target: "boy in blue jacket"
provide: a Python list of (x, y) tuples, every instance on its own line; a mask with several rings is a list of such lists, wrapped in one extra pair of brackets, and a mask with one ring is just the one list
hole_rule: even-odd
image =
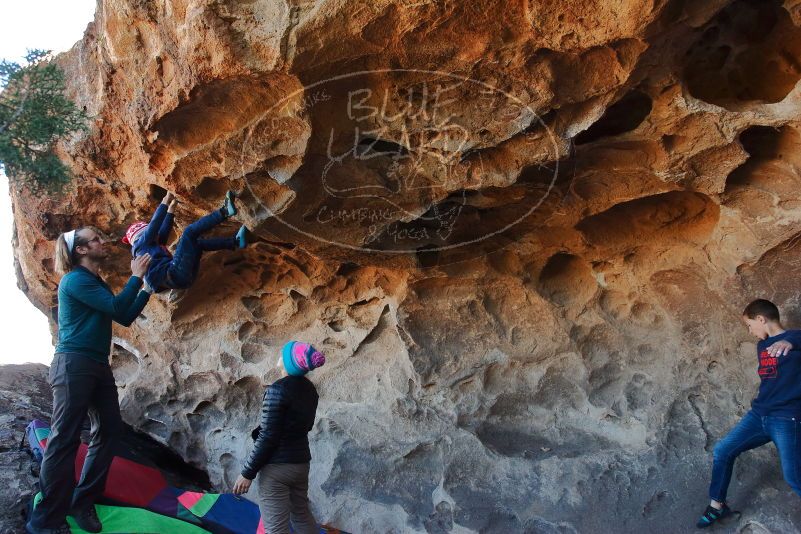
[(244, 224), (233, 237), (211, 238), (201, 238), (200, 236), (237, 213), (232, 192), (228, 191), (222, 208), (214, 211), (186, 227), (178, 243), (174, 257), (169, 251), (166, 245), (174, 220), (174, 212), (177, 201), (171, 192), (167, 193), (153, 215), (149, 223), (137, 222), (130, 225), (122, 242), (131, 245), (133, 258), (150, 253), (151, 260), (144, 280), (156, 293), (168, 289), (187, 289), (193, 284), (197, 276), (202, 253), (206, 251), (242, 249), (247, 245), (246, 236), (247, 230)]
[(761, 380), (757, 397), (752, 401), (751, 410), (745, 414), (741, 420), (714, 448), (710, 494), (711, 502), (698, 522), (696, 527), (705, 528), (732, 513), (726, 502), (726, 496), (735, 460), (741, 453), (773, 441), (777, 449), (785, 480), (796, 493), (801, 495), (801, 349), (801, 330), (784, 330), (780, 320), (779, 311), (775, 304), (767, 300), (759, 299), (750, 303), (743, 312), (743, 319), (750, 333), (759, 339), (757, 346), (758, 372)]

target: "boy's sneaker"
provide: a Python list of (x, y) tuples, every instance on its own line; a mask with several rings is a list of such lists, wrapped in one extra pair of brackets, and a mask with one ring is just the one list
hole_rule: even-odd
[(242, 225), (236, 234), (235, 237), (237, 245), (237, 248), (242, 249), (247, 246), (247, 233), (248, 231), (245, 225)]
[(719, 520), (730, 515), (733, 511), (723, 502), (722, 508), (718, 509), (708, 505), (704, 513), (698, 521), (696, 525), (699, 528), (706, 528), (712, 525)]
[(231, 217), (237, 214), (237, 210), (235, 206), (234, 201), (235, 196), (233, 192), (229, 190), (226, 194), (223, 207), (221, 211), (226, 218)]

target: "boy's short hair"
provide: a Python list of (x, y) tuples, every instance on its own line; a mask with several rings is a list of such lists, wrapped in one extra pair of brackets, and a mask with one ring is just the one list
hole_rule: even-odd
[(743, 312), (743, 316), (753, 319), (760, 315), (769, 321), (780, 322), (780, 316), (778, 308), (775, 304), (768, 300), (764, 299), (756, 299), (746, 306)]

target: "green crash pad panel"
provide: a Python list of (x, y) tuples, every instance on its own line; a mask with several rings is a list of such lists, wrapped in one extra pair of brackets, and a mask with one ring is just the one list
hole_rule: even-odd
[[(193, 534), (210, 534), (209, 531), (181, 520), (165, 516), (140, 508), (118, 507), (102, 505), (96, 505), (96, 511), (103, 525), (102, 534), (164, 534), (168, 533)], [(79, 528), (72, 517), (68, 517), (68, 522), (73, 534), (88, 534), (87, 531)], [(34, 503), (34, 507), (41, 501), (41, 494), (37, 494)]]

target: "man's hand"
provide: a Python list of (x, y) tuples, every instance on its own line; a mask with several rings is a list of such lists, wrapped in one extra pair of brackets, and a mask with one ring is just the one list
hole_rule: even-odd
[(178, 203), (177, 199), (172, 199), (174, 200), (171, 200), (168, 206), (167, 213), (174, 213), (176, 207)]
[(147, 271), (151, 258), (150, 254), (145, 254), (134, 258), (131, 262), (131, 267), (132, 275), (141, 278), (143, 278)]
[(173, 193), (168, 191), (163, 198), (161, 203), (167, 205), (168, 205), (172, 202), (174, 198), (174, 194)]
[(789, 342), (785, 340), (781, 340), (774, 343), (766, 349), (771, 357), (780, 357), (786, 355), (793, 349), (793, 345)]
[(241, 495), (248, 492), (253, 481), (246, 478), (240, 474), (237, 479), (233, 487), (232, 492), (237, 495)]

